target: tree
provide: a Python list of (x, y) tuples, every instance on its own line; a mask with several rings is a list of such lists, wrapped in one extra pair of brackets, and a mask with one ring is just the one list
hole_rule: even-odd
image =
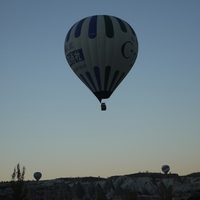
[(173, 198), (173, 194), (172, 196), (173, 192), (173, 188), (171, 184), (168, 188), (163, 184), (165, 183), (161, 182), (159, 186), (159, 188), (161, 200), (172, 200)]
[(26, 200), (30, 199), (28, 197), (28, 189), (29, 188), (25, 187), (24, 183), (25, 171), (26, 170), (24, 166), (23, 165), (22, 171), (21, 173), (20, 166), (19, 162), (15, 168), (14, 166), (14, 170), (12, 176), (11, 183), (11, 187), (13, 192), (12, 193), (12, 200)]
[(137, 200), (138, 199), (137, 192), (136, 192), (132, 190), (128, 190), (128, 189), (124, 191), (123, 199), (126, 200)]
[(74, 189), (76, 196), (78, 199), (82, 199), (84, 197), (85, 193), (85, 191), (83, 187), (79, 181), (78, 183), (74, 185)]
[(96, 187), (96, 191), (95, 200), (107, 200), (106, 195), (100, 184), (98, 183)]

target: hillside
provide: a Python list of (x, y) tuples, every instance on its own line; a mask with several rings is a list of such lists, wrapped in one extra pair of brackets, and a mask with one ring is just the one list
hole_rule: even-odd
[[(170, 199), (177, 200), (188, 199), (192, 200), (196, 199), (200, 200), (200, 173), (195, 173), (184, 176), (180, 176), (177, 174), (146, 173), (145, 173), (135, 173), (137, 174), (132, 174), (120, 176), (113, 176), (108, 178), (94, 177), (61, 178), (52, 180), (37, 181), (26, 181), (25, 183), (29, 190), (29, 194), (30, 200), (70, 200), (81, 199), (86, 200), (105, 199), (112, 200), (139, 199), (145, 199), (152, 200), (165, 199), (169, 200)], [(10, 200), (12, 192), (9, 182), (0, 182), (0, 200)]]

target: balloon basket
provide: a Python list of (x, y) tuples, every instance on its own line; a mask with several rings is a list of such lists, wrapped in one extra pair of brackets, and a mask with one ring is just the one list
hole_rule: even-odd
[(105, 103), (101, 103), (101, 110), (104, 111), (106, 110), (106, 104)]

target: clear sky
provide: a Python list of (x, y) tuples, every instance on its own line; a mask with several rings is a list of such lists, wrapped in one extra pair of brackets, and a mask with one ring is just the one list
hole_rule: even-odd
[[(10, 180), (13, 169), (18, 163), (26, 168), (25, 180), (32, 180), (34, 171), (40, 171), (43, 175), (42, 180), (64, 177), (99, 176), (104, 177), (149, 171), (150, 172), (161, 172), (161, 165), (168, 164), (171, 168), (171, 172), (183, 175), (200, 171), (200, 45), (200, 0), (172, 0), (166, 1), (150, 0), (104, 0), (100, 1), (92, 0), (51, 0), (31, 1), (21, 0), (16, 1), (6, 0), (0, 0), (0, 181)], [(116, 16), (128, 22), (134, 29), (138, 37), (139, 45), (139, 54), (134, 66), (128, 75), (106, 103), (108, 108), (106, 112), (101, 112), (98, 100), (76, 76), (67, 63), (64, 53), (64, 42), (66, 34), (73, 24), (85, 17), (97, 14), (106, 14)]]

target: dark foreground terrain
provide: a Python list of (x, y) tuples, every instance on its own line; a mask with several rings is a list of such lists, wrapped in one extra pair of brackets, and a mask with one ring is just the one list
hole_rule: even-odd
[[(26, 181), (25, 184), (29, 191), (29, 199), (32, 200), (132, 200), (136, 199), (145, 200), (145, 199), (152, 200), (172, 200), (182, 200), (186, 199), (191, 200), (200, 200), (200, 173), (195, 173), (185, 176), (180, 176), (177, 174), (146, 173), (136, 173), (138, 174), (133, 174), (121, 176), (115, 176), (107, 178), (93, 177), (71, 178), (61, 178), (52, 180), (34, 181)], [(0, 200), (11, 200), (12, 190), (10, 187), (10, 182), (0, 182)]]

